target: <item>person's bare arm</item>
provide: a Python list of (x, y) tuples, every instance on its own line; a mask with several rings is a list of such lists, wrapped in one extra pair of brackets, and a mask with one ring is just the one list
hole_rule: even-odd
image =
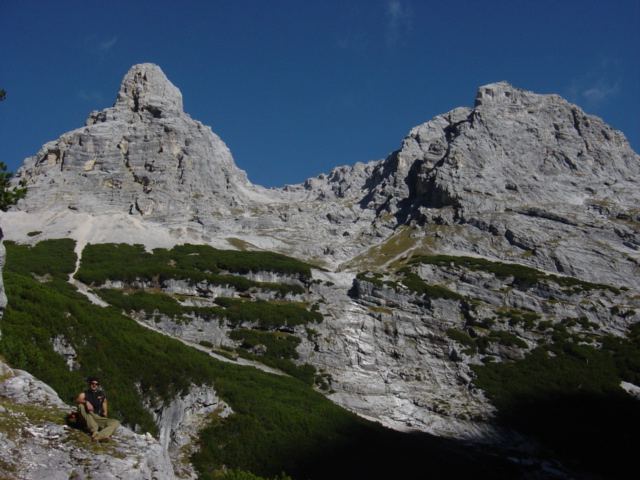
[(93, 407), (90, 402), (87, 402), (85, 398), (85, 393), (83, 392), (81, 393), (80, 393), (76, 401), (79, 404), (84, 404), (87, 411), (93, 411)]
[(107, 413), (108, 409), (107, 405), (107, 401), (106, 397), (103, 401), (102, 406), (102, 415), (103, 417), (107, 417)]

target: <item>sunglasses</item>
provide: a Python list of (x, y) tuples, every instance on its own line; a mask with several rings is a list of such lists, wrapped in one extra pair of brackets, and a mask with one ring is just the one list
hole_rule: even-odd
[(91, 382), (90, 385), (99, 385), (99, 383), (97, 382)]

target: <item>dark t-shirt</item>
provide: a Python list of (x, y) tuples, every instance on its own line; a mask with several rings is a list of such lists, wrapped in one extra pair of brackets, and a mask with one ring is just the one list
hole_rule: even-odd
[(93, 392), (90, 390), (85, 392), (85, 400), (91, 403), (94, 409), (94, 413), (102, 416), (102, 405), (106, 397), (102, 391)]

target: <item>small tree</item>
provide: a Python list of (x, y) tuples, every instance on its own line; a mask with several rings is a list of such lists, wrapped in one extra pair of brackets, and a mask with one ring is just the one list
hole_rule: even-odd
[(10, 180), (13, 176), (13, 172), (7, 172), (7, 167), (4, 162), (0, 162), (0, 210), (6, 212), (10, 206), (15, 204), (20, 199), (25, 197), (27, 191), (25, 179), (21, 180), (19, 186), (14, 186), (12, 189)]
[[(20, 199), (25, 197), (27, 189), (25, 180), (21, 181), (19, 186), (11, 187), (11, 183), (10, 181), (13, 176), (13, 172), (7, 172), (7, 167), (4, 162), (0, 162), (0, 211), (6, 211), (12, 205), (16, 203)], [(5, 90), (0, 90), (0, 101), (5, 100), (6, 96)]]

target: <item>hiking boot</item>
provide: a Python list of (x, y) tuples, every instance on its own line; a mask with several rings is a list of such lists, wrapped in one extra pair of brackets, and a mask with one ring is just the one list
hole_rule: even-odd
[(102, 443), (109, 443), (110, 441), (109, 437), (97, 437), (97, 442)]

